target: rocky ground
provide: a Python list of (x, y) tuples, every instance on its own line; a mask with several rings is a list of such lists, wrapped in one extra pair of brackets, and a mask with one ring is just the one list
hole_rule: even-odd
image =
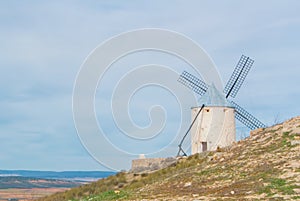
[(133, 174), (135, 173), (120, 173), (97, 182), (93, 184), (73, 189), (63, 194), (58, 194), (41, 200), (66, 200), (70, 199), (77, 200), (300, 200), (300, 117), (297, 117), (283, 123), (269, 128), (256, 130), (252, 132), (249, 138), (238, 142), (230, 147), (219, 149), (214, 152), (208, 152), (191, 156), (187, 158), (182, 158), (173, 166), (151, 173)]

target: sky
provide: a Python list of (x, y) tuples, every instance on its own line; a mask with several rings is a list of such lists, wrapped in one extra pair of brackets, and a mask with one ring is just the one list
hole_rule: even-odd
[[(221, 1), (142, 1), (33, 1), (0, 1), (0, 8), (0, 165), (0, 169), (64, 170), (108, 170), (105, 166), (96, 161), (85, 148), (78, 137), (73, 119), (72, 106), (73, 87), (80, 68), (86, 58), (99, 44), (116, 35), (133, 30), (147, 28), (160, 28), (174, 31), (182, 34), (199, 44), (213, 60), (224, 83), (228, 80), (242, 53), (256, 60), (235, 101), (267, 125), (278, 123), (300, 114), (299, 100), (300, 96), (300, 59), (300, 16), (299, 12), (300, 2), (295, 0), (277, 1), (239, 1), (235, 0)], [(115, 64), (95, 94), (97, 116), (99, 121), (105, 124), (104, 131), (112, 136), (119, 131), (110, 118), (110, 111), (100, 109), (102, 105), (109, 103), (113, 85), (127, 71), (138, 65), (156, 63), (171, 66), (180, 74), (184, 70), (189, 69), (188, 65), (178, 59), (166, 54), (154, 52), (146, 52), (128, 56)], [(169, 142), (180, 118), (180, 111), (175, 108), (177, 103), (164, 93), (161, 87), (145, 88), (143, 93), (134, 95), (129, 104), (133, 119), (137, 125), (145, 128), (149, 123), (148, 109), (155, 104), (164, 104), (169, 117), (165, 122), (165, 136), (160, 139), (160, 147), (171, 146), (170, 150), (161, 156), (176, 155), (178, 142)], [(128, 169), (130, 165), (129, 158), (102, 152), (119, 169)], [(136, 153), (143, 153), (143, 150), (154, 146), (142, 144), (133, 147), (125, 141), (112, 138), (118, 146)], [(238, 136), (247, 136), (249, 131), (238, 124)], [(192, 105), (185, 105), (187, 113)], [(183, 125), (188, 126), (188, 121)]]

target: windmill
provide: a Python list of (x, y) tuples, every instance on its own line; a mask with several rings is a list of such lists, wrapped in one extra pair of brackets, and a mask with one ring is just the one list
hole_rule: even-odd
[(235, 118), (237, 119), (251, 130), (263, 127), (265, 127), (265, 125), (232, 100), (228, 97), (235, 98), (238, 92), (253, 64), (254, 60), (246, 56), (242, 55), (223, 91), (223, 93), (216, 89), (213, 84), (209, 85), (193, 75), (185, 71), (179, 77), (178, 81), (195, 92), (196, 93), (201, 96), (200, 102), (202, 102), (202, 106), (192, 108), (192, 117), (193, 121), (179, 144), (179, 150), (177, 156), (182, 152), (184, 156), (186, 154), (182, 148), (183, 141), (191, 130), (191, 139), (192, 143), (191, 150), (192, 154), (193, 154), (209, 150), (214, 150), (218, 147), (228, 146), (235, 141)]

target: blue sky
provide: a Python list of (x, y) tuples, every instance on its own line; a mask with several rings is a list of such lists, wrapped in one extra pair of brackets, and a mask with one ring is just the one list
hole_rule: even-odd
[[(217, 67), (224, 82), (228, 80), (241, 54), (248, 55), (256, 61), (237, 97), (236, 101), (264, 123), (271, 125), (300, 114), (299, 100), (300, 96), (300, 59), (300, 26), (299, 1), (254, 1), (113, 1), (0, 1), (0, 8), (0, 112), (0, 169), (80, 170), (105, 170), (105, 168), (95, 161), (85, 150), (77, 136), (72, 115), (72, 92), (77, 73), (88, 54), (99, 44), (110, 37), (132, 29), (149, 28), (158, 28), (169, 29), (183, 34), (197, 42), (211, 56)], [(141, 112), (145, 105), (150, 105), (154, 100), (136, 96), (131, 105), (133, 109), (137, 104), (136, 114), (141, 116), (133, 117), (142, 126), (147, 125), (147, 116)], [(152, 62), (147, 55), (138, 55), (122, 62), (133, 65)], [(173, 65), (177, 61), (167, 55), (155, 55), (155, 61)], [(121, 160), (119, 156), (108, 156), (125, 169), (129, 167), (129, 160)], [(174, 113), (165, 125), (175, 125), (177, 119)], [(113, 124), (107, 123), (106, 129), (114, 133)], [(176, 68), (179, 72), (185, 70), (185, 66), (179, 64)], [(142, 147), (136, 147), (136, 152), (142, 151)], [(158, 89), (157, 96), (161, 93)], [(140, 59), (135, 63), (136, 58)]]

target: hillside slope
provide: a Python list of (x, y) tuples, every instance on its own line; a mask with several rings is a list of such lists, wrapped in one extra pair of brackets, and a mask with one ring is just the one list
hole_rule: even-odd
[(153, 173), (146, 174), (120, 173), (94, 183), (76, 188), (41, 199), (45, 201), (72, 200), (140, 200), (144, 199), (149, 200), (212, 200), (216, 199), (227, 200), (268, 200), (273, 198), (275, 200), (300, 200), (300, 116), (266, 129), (260, 129), (252, 132), (250, 137), (242, 141), (236, 143), (230, 147), (220, 149), (214, 152), (207, 152), (202, 154), (198, 154), (185, 158), (179, 159), (176, 165), (158, 171)]

